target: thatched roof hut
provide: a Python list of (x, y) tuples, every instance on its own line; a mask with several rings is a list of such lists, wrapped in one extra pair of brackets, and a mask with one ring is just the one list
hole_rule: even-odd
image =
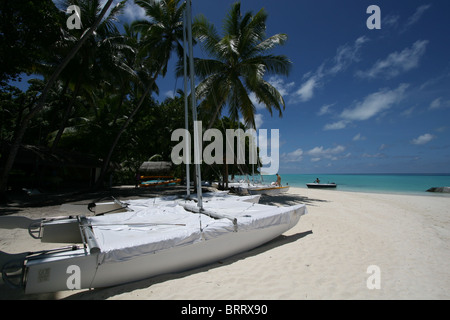
[(142, 175), (155, 176), (169, 176), (173, 174), (172, 169), (172, 162), (164, 161), (145, 161), (147, 162), (143, 162), (139, 169), (139, 173)]

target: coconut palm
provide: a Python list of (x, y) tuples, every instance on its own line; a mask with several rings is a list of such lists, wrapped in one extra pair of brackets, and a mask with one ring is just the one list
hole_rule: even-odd
[[(115, 6), (105, 18), (101, 22), (97, 28), (96, 32), (78, 52), (63, 71), (60, 76), (66, 84), (70, 84), (73, 93), (69, 103), (66, 104), (65, 110), (58, 130), (55, 134), (52, 145), (51, 151), (54, 151), (58, 144), (66, 126), (78, 95), (84, 88), (88, 95), (97, 87), (101, 79), (106, 79), (119, 78), (125, 74), (127, 77), (135, 75), (133, 69), (125, 63), (123, 57), (127, 53), (124, 51), (133, 51), (133, 48), (126, 45), (114, 22), (118, 21), (117, 16), (121, 14), (127, 0), (123, 0)], [(69, 0), (64, 3), (63, 8), (75, 4), (79, 6), (82, 25), (87, 26), (95, 22), (101, 12), (101, 5), (100, 0), (79, 1), (75, 0)], [(62, 30), (64, 34), (64, 41), (61, 42), (60, 48), (63, 52), (68, 50), (82, 37), (84, 30), (75, 30)], [(123, 85), (119, 85), (118, 88), (123, 88)]]
[(183, 2), (180, 6), (180, 0), (135, 0), (135, 3), (144, 9), (149, 20), (146, 19), (137, 21), (132, 24), (133, 29), (139, 32), (140, 38), (138, 58), (150, 73), (149, 78), (145, 85), (145, 89), (133, 110), (117, 134), (106, 157), (96, 186), (100, 185), (105, 175), (115, 148), (121, 136), (131, 122), (133, 118), (139, 110), (154, 86), (155, 82), (159, 75), (165, 76), (167, 72), (167, 66), (172, 52), (176, 50), (180, 57), (182, 53), (183, 25), (182, 17), (185, 6)]
[(44, 108), (49, 92), (66, 66), (70, 62), (86, 41), (96, 30), (101, 21), (112, 4), (113, 0), (108, 0), (105, 4), (102, 10), (92, 25), (86, 31), (77, 43), (59, 64), (55, 68), (41, 94), (31, 109), (30, 107), (30, 112), (23, 118), (20, 126), (20, 130), (16, 133), (8, 156), (0, 174), (0, 198), (6, 190), (7, 182), (9, 174), (14, 162), (21, 143), (29, 123), (33, 117), (37, 114)]
[(291, 63), (287, 56), (269, 54), (268, 52), (278, 46), (284, 44), (287, 39), (287, 34), (276, 34), (270, 37), (265, 36), (267, 13), (263, 8), (253, 16), (250, 11), (241, 16), (240, 3), (234, 3), (225, 19), (223, 28), (224, 34), (221, 38), (215, 27), (202, 14), (195, 19), (193, 31), (196, 37), (202, 44), (203, 48), (212, 59), (195, 59), (195, 68), (196, 74), (202, 80), (196, 89), (197, 97), (201, 102), (199, 106), (204, 116), (210, 119), (209, 128), (213, 125), (217, 118), (228, 104), (229, 116), (236, 121), (241, 113), (247, 126), (255, 128), (255, 107), (249, 95), (254, 94), (259, 103), (263, 104), (272, 115), (273, 109), (279, 112), (280, 118), (285, 107), (285, 102), (279, 91), (263, 77), (268, 74), (288, 75)]

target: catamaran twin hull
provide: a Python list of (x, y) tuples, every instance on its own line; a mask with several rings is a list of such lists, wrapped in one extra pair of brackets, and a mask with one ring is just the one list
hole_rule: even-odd
[(204, 213), (194, 213), (185, 209), (195, 208), (195, 201), (172, 201), (136, 200), (130, 202), (128, 206), (129, 211), (93, 217), (80, 217), (43, 222), (41, 226), (42, 242), (49, 238), (59, 242), (65, 237), (73, 241), (77, 231), (83, 245), (60, 250), (30, 254), (17, 263), (12, 261), (3, 265), (3, 278), (10, 283), (10, 271), (21, 268), (19, 285), (24, 287), (26, 294), (61, 291), (71, 289), (96, 288), (117, 285), (163, 274), (182, 271), (208, 264), (257, 247), (275, 238), (295, 226), (302, 215), (307, 212), (305, 205), (299, 205), (288, 207), (273, 207), (250, 202), (225, 198), (204, 201)]
[(251, 195), (258, 195), (256, 194), (265, 195), (276, 195), (281, 193), (285, 193), (289, 190), (289, 186), (279, 187), (271, 186), (267, 186), (265, 187), (252, 187), (247, 189), (247, 192)]

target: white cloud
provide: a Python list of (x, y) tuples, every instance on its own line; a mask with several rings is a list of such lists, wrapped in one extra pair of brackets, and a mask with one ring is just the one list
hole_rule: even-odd
[[(322, 146), (313, 148), (305, 153), (301, 148), (299, 148), (289, 153), (283, 153), (281, 157), (283, 160), (283, 162), (299, 162), (303, 160), (303, 156), (306, 155), (310, 156), (310, 162), (317, 162), (325, 158), (331, 160), (338, 160), (338, 155), (344, 151), (345, 147), (341, 145), (331, 148), (325, 148)], [(348, 154), (343, 157), (347, 157), (350, 155)]]
[(302, 160), (303, 158), (303, 150), (300, 148), (292, 152), (285, 154), (287, 153), (283, 153), (282, 157), (284, 162), (298, 162)]
[(355, 74), (362, 78), (372, 78), (381, 77), (389, 79), (394, 77), (400, 74), (400, 73), (408, 71), (414, 68), (418, 67), (420, 58), (424, 55), (428, 41), (426, 40), (419, 40), (414, 43), (411, 48), (406, 48), (400, 52), (394, 52), (390, 54), (383, 60), (378, 60), (369, 70), (365, 71), (360, 71)]
[(364, 158), (386, 158), (386, 155), (383, 153), (379, 153), (373, 154), (363, 153), (362, 156)]
[(290, 94), (289, 92), (291, 88), (295, 85), (295, 82), (285, 83), (284, 79), (278, 76), (271, 76), (268, 80), (269, 83), (276, 88), (283, 97), (287, 96)]
[(139, 20), (147, 19), (147, 17), (143, 8), (137, 5), (136, 5), (134, 1), (128, 1), (124, 9), (123, 13), (124, 19), (128, 22)]
[(411, 141), (412, 144), (418, 145), (422, 145), (427, 143), (434, 139), (435, 137), (434, 135), (427, 133), (426, 133), (412, 140)]
[(433, 100), (429, 107), (429, 109), (437, 109), (441, 106), (441, 102), (442, 98), (438, 98), (434, 100)]
[(364, 36), (357, 39), (352, 46), (347, 44), (338, 48), (336, 55), (333, 60), (334, 64), (328, 71), (328, 73), (333, 74), (339, 73), (344, 70), (352, 63), (359, 60), (358, 56), (359, 54), (360, 47), (369, 40)]
[(440, 98), (437, 98), (430, 103), (429, 109), (432, 110), (443, 108), (445, 108), (450, 107), (450, 100), (443, 101), (442, 97), (438, 97)]
[(324, 149), (324, 146), (316, 147), (306, 152), (307, 155), (317, 158), (321, 157), (330, 158), (328, 159), (333, 158), (333, 155), (339, 154), (345, 150), (345, 146), (339, 145), (337, 147)]
[(174, 98), (175, 95), (173, 90), (169, 90), (165, 92), (164, 95), (166, 97), (170, 98)]
[(259, 129), (262, 125), (264, 121), (263, 120), (263, 115), (261, 114), (255, 114), (254, 119), (255, 117), (255, 123), (256, 129)]
[(366, 140), (366, 137), (361, 135), (360, 133), (359, 133), (355, 135), (352, 140), (355, 141), (362, 141)]
[(412, 108), (405, 109), (405, 110), (401, 112), (401, 115), (405, 117), (411, 117), (413, 114), (413, 110), (414, 112), (415, 107), (410, 107)]
[(362, 121), (367, 120), (389, 109), (393, 106), (398, 103), (404, 98), (404, 94), (409, 85), (407, 84), (400, 84), (398, 88), (392, 90), (382, 89), (365, 97), (363, 101), (357, 102), (351, 107), (344, 109), (339, 116), (340, 120), (325, 125), (323, 129), (326, 130), (339, 130), (345, 128), (354, 121)]
[(423, 5), (418, 7), (413, 15), (409, 17), (404, 27), (403, 26), (402, 32), (403, 32), (407, 31), (410, 27), (418, 22), (426, 10), (428, 10), (431, 6), (431, 4), (427, 4), (429, 5)]
[(350, 121), (344, 120), (340, 120), (338, 121), (333, 123), (327, 124), (324, 126), (324, 130), (337, 130), (346, 128), (346, 127), (349, 122)]
[(346, 120), (355, 120), (359, 121), (366, 120), (390, 108), (402, 100), (404, 96), (404, 93), (408, 86), (407, 84), (401, 84), (398, 88), (393, 90), (381, 89), (380, 91), (373, 93), (369, 95), (361, 102), (357, 103), (355, 107), (343, 110), (341, 117)]
[(316, 76), (313, 76), (301, 85), (301, 86), (295, 93), (300, 99), (300, 101), (304, 102), (309, 100), (313, 97), (315, 88), (319, 85), (319, 81), (320, 77)]
[(325, 78), (329, 76), (333, 76), (345, 70), (353, 63), (358, 60), (359, 51), (363, 44), (368, 41), (367, 37), (363, 36), (356, 39), (352, 45), (347, 44), (339, 47), (336, 52), (336, 55), (330, 60), (326, 61), (320, 65), (314, 73), (310, 72), (304, 75), (307, 80), (303, 82), (298, 90), (293, 94), (293, 102), (300, 101), (304, 102), (313, 98), (315, 89), (323, 85)]
[[(129, 23), (136, 20), (148, 19), (143, 8), (139, 6), (133, 1), (128, 0), (130, 1), (127, 1), (120, 17), (125, 21)], [(108, 12), (109, 15), (109, 13), (113, 7), (117, 6), (121, 1), (122, 0), (114, 0)], [(107, 2), (107, 0), (101, 0), (100, 3), (102, 9)]]
[(395, 28), (398, 24), (399, 18), (401, 18), (397, 15), (389, 14), (382, 18), (382, 26), (383, 28), (388, 27), (393, 27)]
[(330, 108), (335, 104), (327, 104), (329, 105), (324, 105), (322, 106), (317, 114), (318, 115), (320, 116), (331, 113)]

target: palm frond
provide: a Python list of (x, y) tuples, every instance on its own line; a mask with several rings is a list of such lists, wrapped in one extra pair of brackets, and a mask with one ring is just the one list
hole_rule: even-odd
[(216, 48), (219, 43), (221, 39), (216, 30), (215, 26), (208, 21), (204, 15), (198, 15), (195, 19), (193, 25), (193, 36), (200, 41), (203, 45), (203, 47), (208, 54), (214, 57), (218, 57), (217, 56)]
[(278, 111), (280, 117), (282, 117), (282, 112), (285, 108), (285, 102), (282, 96), (278, 90), (268, 82), (263, 80), (256, 86), (251, 86), (251, 90), (255, 95), (258, 100), (258, 102), (264, 104), (267, 110), (273, 115), (273, 108)]

